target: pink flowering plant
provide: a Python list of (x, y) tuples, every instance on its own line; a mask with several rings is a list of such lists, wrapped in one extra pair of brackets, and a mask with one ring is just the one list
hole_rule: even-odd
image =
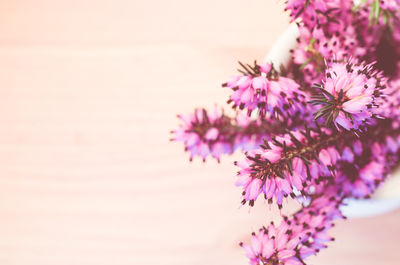
[(263, 200), (282, 209), (287, 199), (296, 200), (301, 206), (300, 210), (288, 216), (283, 215), (280, 224), (271, 223), (252, 233), (250, 242), (240, 244), (252, 265), (305, 265), (308, 257), (327, 247), (327, 243), (334, 239), (327, 233), (336, 220), (345, 218), (340, 210), (346, 199), (369, 198), (399, 163), (400, 152), (400, 0), (287, 0), (285, 9), (297, 25), (300, 33), (289, 64), (284, 67), (268, 63), (240, 64), (239, 74), (231, 78), (221, 86), (231, 91), (227, 102), (233, 108), (235, 115), (229, 117), (219, 106), (211, 110), (197, 109), (191, 114), (177, 116), (181, 121), (180, 127), (172, 132), (172, 140), (183, 142), (191, 160), (197, 155), (205, 161), (208, 156), (220, 160), (221, 155), (230, 154), (239, 149), (244, 153), (243, 159), (234, 163), (238, 168), (236, 185), (241, 188), (242, 204), (254, 205), (257, 200)]

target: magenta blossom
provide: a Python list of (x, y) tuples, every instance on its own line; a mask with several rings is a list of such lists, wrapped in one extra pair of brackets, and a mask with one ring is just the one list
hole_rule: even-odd
[(321, 196), (311, 200), (310, 204), (298, 212), (291, 218), (285, 217), (279, 226), (275, 226), (273, 222), (267, 227), (261, 228), (258, 233), (253, 233), (251, 239), (251, 244), (240, 243), (250, 261), (251, 265), (269, 264), (272, 265), (305, 265), (304, 260), (311, 255), (315, 254), (321, 249), (326, 248), (326, 243), (335, 240), (327, 234), (328, 230), (333, 227), (333, 220), (343, 218), (339, 208), (343, 198), (337, 196), (337, 191), (331, 188), (325, 191), (325, 196)]
[(298, 46), (293, 51), (293, 62), (298, 65), (304, 74), (304, 81), (308, 84), (319, 83), (321, 80), (326, 69), (326, 61), (331, 61), (333, 57), (337, 60), (341, 60), (346, 59), (350, 55), (356, 58), (362, 58), (366, 52), (366, 48), (360, 47), (356, 28), (352, 25), (347, 25), (342, 21), (334, 24), (337, 29), (333, 30), (326, 26), (318, 26), (311, 28), (299, 25), (300, 38), (298, 40)]
[(339, 163), (339, 169), (335, 181), (342, 184), (342, 193), (349, 197), (358, 198), (369, 198), (375, 190), (386, 178), (389, 170), (388, 167), (392, 164), (388, 160), (387, 154), (392, 154), (396, 156), (400, 146), (400, 138), (398, 137), (394, 138), (388, 135), (383, 143), (377, 142), (371, 143), (369, 139), (365, 139), (364, 146), (359, 140), (355, 141), (352, 147), (347, 147), (343, 150), (343, 154)]
[(200, 156), (204, 161), (208, 156), (212, 156), (219, 161), (222, 154), (230, 154), (239, 149), (246, 151), (257, 149), (262, 142), (262, 138), (267, 138), (270, 133), (282, 133), (285, 129), (283, 125), (289, 128), (296, 127), (296, 120), (289, 120), (281, 121), (276, 119), (272, 120), (268, 117), (264, 118), (262, 123), (260, 119), (254, 119), (242, 113), (237, 113), (236, 117), (232, 118), (228, 116), (219, 108), (215, 107), (211, 112), (204, 109), (196, 109), (194, 113), (178, 116), (182, 122), (181, 126), (172, 132), (172, 140), (184, 142), (185, 150), (190, 153), (190, 161), (196, 156)]
[(252, 234), (250, 243), (240, 243), (252, 265), (307, 265), (307, 258), (325, 248), (333, 239), (328, 233), (336, 219), (344, 218), (340, 209), (346, 199), (370, 198), (373, 193), (390, 175), (400, 162), (400, 0), (287, 0), (286, 9), (300, 31), (296, 47), (291, 51), (293, 58), (284, 66), (279, 66), (279, 71), (269, 63), (249, 65), (241, 64), (240, 75), (235, 76), (222, 86), (230, 88), (229, 102), (236, 116), (228, 117), (219, 107), (209, 112), (199, 108), (192, 114), (179, 116), (182, 122), (181, 126), (173, 132), (173, 139), (183, 143), (191, 158), (198, 155), (204, 160), (211, 155), (218, 160), (222, 154), (230, 154), (239, 149), (243, 150), (246, 157), (235, 163), (239, 168), (236, 184), (241, 189), (242, 203), (253, 206), (256, 200), (261, 197), (270, 204), (275, 203), (281, 210), (285, 201), (294, 200), (301, 206), (300, 210), (283, 217), (279, 225), (271, 224)]
[(389, 23), (389, 24), (393, 24), (399, 18), (400, 2), (399, 0), (360, 0), (359, 2), (353, 9), (358, 11), (356, 15), (370, 21), (370, 25), (375, 24), (380, 26), (384, 26)]
[(206, 157), (210, 155), (219, 161), (221, 154), (229, 154), (238, 148), (245, 150), (250, 150), (256, 148), (261, 143), (262, 135), (268, 131), (269, 127), (261, 126), (259, 121), (251, 119), (245, 115), (239, 114), (233, 119), (225, 115), (220, 108), (216, 107), (211, 111), (207, 111), (204, 109), (196, 109), (193, 114), (181, 115), (178, 116), (183, 123), (179, 129), (172, 131), (173, 136), (172, 140), (177, 141), (182, 141), (185, 145), (185, 150), (190, 153), (190, 161), (195, 156), (200, 156), (205, 161)]
[(340, 17), (340, 13), (344, 11), (349, 7), (349, 3), (338, 0), (287, 0), (285, 10), (289, 11), (293, 21), (297, 19), (297, 18), (301, 18), (301, 20), (307, 27), (312, 28), (317, 25), (331, 23), (332, 21), (337, 22), (337, 17)]
[[(283, 199), (289, 196), (295, 198), (297, 192), (304, 195), (308, 193), (304, 188), (313, 183), (319, 184), (319, 183), (333, 177), (336, 163), (339, 159), (340, 155), (334, 146), (327, 146), (336, 136), (330, 135), (330, 131), (326, 130), (325, 132), (305, 131), (295, 131), (264, 143), (261, 148), (250, 151), (246, 153), (246, 159), (235, 164), (240, 167), (236, 185), (243, 187), (243, 204), (248, 202), (251, 207), (260, 194), (264, 194), (264, 197), (269, 203), (276, 202), (279, 208), (282, 208)], [(307, 148), (310, 142), (314, 142), (312, 148)]]
[(327, 123), (332, 122), (338, 128), (343, 128), (347, 130), (360, 130), (362, 125), (371, 124), (374, 118), (378, 117), (379, 110), (378, 99), (385, 96), (386, 81), (381, 72), (374, 70), (372, 65), (358, 64), (350, 61), (345, 63), (337, 62), (332, 63), (326, 71), (326, 77), (322, 85), (316, 83), (315, 88), (320, 91), (314, 96), (311, 102), (314, 105), (319, 105), (322, 107), (314, 114), (315, 119), (324, 118)]
[(293, 237), (289, 232), (289, 226), (286, 222), (282, 222), (280, 226), (276, 228), (273, 223), (266, 228), (260, 229), (258, 234), (252, 233), (251, 245), (241, 243), (240, 245), (244, 248), (246, 255), (250, 260), (250, 264), (254, 265), (265, 264), (273, 264), (297, 265), (301, 265), (301, 263), (297, 257), (298, 253), (296, 249), (300, 242), (300, 237)]
[(247, 109), (249, 116), (253, 111), (258, 110), (261, 117), (263, 117), (267, 114), (287, 116), (288, 112), (293, 114), (304, 108), (305, 103), (308, 99), (307, 94), (300, 90), (300, 86), (293, 80), (289, 78), (279, 76), (278, 72), (273, 68), (272, 64), (267, 64), (259, 65), (257, 64), (253, 67), (249, 65), (246, 66), (242, 64), (246, 72), (243, 71), (243, 75), (239, 76), (235, 76), (229, 81), (222, 85), (232, 89), (233, 92), (228, 101), (228, 104), (232, 102), (234, 108)]

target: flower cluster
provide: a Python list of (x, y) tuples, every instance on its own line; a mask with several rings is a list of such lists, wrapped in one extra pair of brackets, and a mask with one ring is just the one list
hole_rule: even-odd
[(331, 131), (320, 129), (314, 130), (294, 131), (279, 137), (274, 138), (269, 142), (265, 141), (261, 148), (246, 153), (246, 160), (235, 163), (242, 169), (238, 173), (238, 179), (235, 185), (243, 187), (243, 205), (247, 202), (252, 206), (259, 195), (263, 193), (266, 200), (271, 203), (275, 200), (280, 209), (282, 206), (283, 198), (290, 196), (295, 199), (296, 193), (307, 194), (306, 188), (313, 184), (318, 184), (333, 177), (336, 163), (339, 157), (339, 153), (335, 147), (329, 145), (333, 143), (338, 144), (337, 135), (333, 135)]
[(311, 255), (318, 253), (321, 249), (326, 248), (326, 243), (334, 240), (334, 238), (328, 235), (328, 230), (334, 226), (333, 220), (344, 218), (339, 209), (342, 199), (333, 188), (329, 188), (323, 196), (319, 195), (312, 199), (308, 206), (302, 209), (291, 217), (285, 217), (278, 227), (272, 221), (269, 226), (261, 228), (257, 233), (253, 233), (251, 239), (251, 244), (239, 243), (244, 248), (246, 255), (250, 260), (251, 265), (267, 264), (276, 265), (303, 265), (305, 259)]
[(294, 22), (297, 18), (301, 18), (303, 23), (308, 27), (311, 28), (315, 27), (317, 25), (326, 24), (332, 22), (337, 22), (337, 18), (343, 10), (347, 10), (343, 4), (349, 6), (349, 2), (345, 2), (338, 0), (287, 0), (285, 10), (289, 11), (291, 17)]
[(341, 158), (337, 165), (338, 173), (335, 178), (335, 182), (340, 183), (341, 191), (344, 196), (355, 198), (369, 198), (373, 193), (385, 180), (390, 172), (397, 164), (399, 158), (400, 144), (400, 133), (399, 128), (395, 128), (389, 127), (388, 120), (384, 120), (379, 122), (378, 126), (385, 126), (387, 131), (385, 135), (373, 132), (368, 132), (355, 141), (350, 145), (345, 147), (342, 152)]
[(322, 85), (316, 83), (314, 86), (318, 91), (311, 102), (312, 104), (322, 106), (314, 115), (315, 119), (324, 118), (327, 123), (333, 122), (336, 127), (340, 127), (348, 130), (352, 129), (357, 130), (362, 126), (371, 122), (372, 118), (376, 117), (378, 113), (378, 99), (385, 96), (384, 90), (387, 86), (386, 81), (381, 72), (375, 71), (371, 64), (367, 65), (349, 62), (333, 62), (326, 70), (326, 78), (322, 81)]
[(246, 130), (242, 127), (259, 127), (259, 123), (250, 121), (247, 117), (242, 116), (234, 120), (224, 114), (220, 108), (215, 107), (213, 111), (208, 111), (204, 109), (196, 109), (193, 114), (182, 115), (178, 115), (182, 122), (183, 122), (179, 129), (172, 131), (173, 136), (172, 140), (184, 142), (185, 150), (190, 153), (190, 160), (192, 160), (195, 155), (202, 157), (203, 161), (210, 155), (219, 160), (222, 153), (223, 154), (231, 154), (240, 144), (245, 145), (249, 148), (256, 146), (260, 140), (260, 134), (257, 138), (257, 135), (246, 134)]
[(191, 158), (198, 155), (204, 160), (210, 155), (219, 161), (221, 154), (230, 154), (239, 148), (244, 152), (244, 158), (234, 163), (239, 169), (236, 184), (241, 190), (243, 204), (253, 205), (259, 197), (282, 209), (285, 200), (295, 200), (301, 205), (300, 210), (283, 218), (279, 225), (271, 223), (251, 235), (250, 243), (240, 243), (251, 265), (306, 265), (308, 256), (316, 254), (334, 239), (327, 234), (336, 219), (344, 218), (340, 209), (348, 198), (359, 199), (370, 198), (374, 192), (400, 163), (400, 0), (286, 0), (286, 9), (299, 29), (300, 35), (297, 39), (297, 46), (290, 51), (293, 57), (287, 66), (276, 70), (271, 63), (249, 65), (241, 64), (240, 73), (222, 85), (232, 90), (228, 102), (235, 112), (235, 117), (229, 117), (219, 108), (209, 111), (197, 108), (193, 114), (179, 116), (183, 124), (173, 132), (173, 140), (183, 142)]
[(397, 19), (398, 19), (400, 7), (400, 1), (396, 0), (360, 0), (353, 8), (353, 10), (356, 10), (358, 16), (369, 20), (371, 25), (376, 24), (380, 26), (384, 26), (388, 24), (392, 27), (394, 22), (395, 24)]
[(227, 103), (233, 103), (233, 108), (242, 110), (246, 108), (249, 116), (253, 111), (258, 110), (260, 116), (264, 118), (267, 114), (278, 115), (287, 117), (289, 113), (293, 115), (297, 112), (304, 110), (307, 100), (307, 95), (301, 90), (299, 85), (292, 79), (280, 76), (270, 63), (260, 65), (256, 63), (253, 66), (241, 64), (244, 70), (241, 70), (242, 75), (234, 76), (227, 82), (222, 85), (234, 90)]
[(237, 113), (236, 117), (232, 118), (225, 114), (221, 108), (217, 107), (210, 111), (203, 109), (197, 109), (192, 113), (184, 115), (177, 115), (182, 122), (181, 126), (177, 129), (172, 131), (172, 136), (171, 140), (183, 142), (185, 146), (185, 151), (190, 152), (190, 161), (196, 156), (200, 156), (204, 162), (209, 155), (220, 161), (221, 154), (230, 154), (239, 149), (246, 151), (252, 150), (258, 148), (263, 139), (271, 137), (269, 135), (283, 133), (285, 128), (295, 128), (299, 125), (298, 120), (294, 119), (279, 120), (267, 118), (259, 119), (254, 119), (242, 113)]

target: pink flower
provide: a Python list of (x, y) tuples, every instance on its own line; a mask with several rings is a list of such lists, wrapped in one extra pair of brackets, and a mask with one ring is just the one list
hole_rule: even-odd
[[(235, 164), (240, 167), (237, 184), (235, 185), (243, 187), (243, 204), (248, 202), (250, 206), (253, 206), (255, 201), (262, 192), (269, 204), (275, 201), (279, 208), (282, 208), (283, 199), (289, 196), (295, 198), (297, 193), (306, 194), (305, 187), (312, 183), (318, 183), (328, 176), (332, 176), (334, 171), (334, 166), (341, 157), (335, 147), (325, 147), (331, 136), (329, 135), (330, 131), (326, 129), (326, 132), (307, 131), (309, 132), (295, 131), (275, 138), (271, 141), (267, 142), (259, 148), (246, 153), (246, 159)], [(305, 147), (309, 144), (309, 140), (314, 143), (314, 149), (307, 150)], [(315, 154), (319, 154), (320, 164), (316, 159)]]
[(221, 154), (229, 154), (239, 148), (246, 150), (254, 149), (260, 144), (265, 128), (261, 127), (260, 121), (252, 120), (245, 115), (239, 115), (234, 119), (225, 115), (221, 109), (215, 107), (211, 112), (204, 109), (196, 109), (193, 114), (181, 115), (178, 116), (182, 122), (181, 126), (172, 132), (173, 136), (172, 140), (184, 142), (185, 150), (190, 153), (190, 161), (196, 156), (200, 156), (204, 161), (208, 156), (212, 156), (219, 161)]
[(384, 97), (384, 90), (386, 87), (386, 79), (382, 77), (382, 73), (375, 71), (371, 65), (359, 64), (355, 64), (350, 61), (346, 63), (333, 62), (326, 71), (326, 78), (321, 85), (316, 84), (315, 88), (320, 91), (318, 95), (314, 96), (311, 102), (314, 105), (320, 105), (321, 107), (314, 115), (316, 119), (323, 118), (328, 122), (332, 122), (336, 127), (348, 130), (352, 129), (357, 130), (362, 129), (362, 126), (369, 124), (373, 121), (373, 118), (378, 117), (379, 111), (378, 99)]
[(297, 256), (296, 248), (300, 242), (300, 238), (289, 236), (288, 231), (289, 226), (284, 221), (279, 227), (275, 227), (273, 223), (266, 228), (260, 229), (258, 234), (254, 233), (252, 234), (251, 245), (240, 243), (245, 251), (246, 255), (250, 260), (250, 264), (258, 265), (260, 264), (281, 264), (292, 265), (301, 264)]
[(305, 107), (301, 104), (307, 101), (307, 96), (304, 92), (300, 90), (300, 86), (294, 81), (288, 78), (279, 76), (277, 71), (269, 64), (260, 65), (256, 64), (253, 67), (249, 65), (246, 66), (242, 64), (245, 71), (243, 76), (236, 76), (222, 86), (232, 88), (233, 92), (228, 101), (228, 103), (233, 103), (233, 108), (247, 109), (249, 116), (253, 111), (258, 110), (262, 118), (267, 114), (276, 114), (283, 115), (287, 112), (294, 113)]
[(252, 233), (250, 244), (240, 243), (249, 259), (251, 264), (257, 265), (261, 264), (282, 265), (280, 264), (290, 265), (305, 264), (304, 260), (310, 256), (317, 253), (320, 249), (325, 248), (327, 243), (334, 239), (327, 234), (328, 230), (333, 227), (333, 220), (343, 218), (338, 206), (342, 203), (342, 199), (335, 188), (329, 188), (320, 194), (313, 199), (308, 206), (305, 206), (293, 216), (291, 218), (285, 217), (279, 226), (275, 226), (273, 222), (268, 226), (259, 229), (258, 233)]
[(235, 76), (223, 85), (231, 90), (228, 102), (234, 108), (235, 116), (229, 117), (219, 108), (209, 111), (197, 108), (192, 114), (179, 116), (182, 124), (173, 133), (173, 140), (182, 141), (191, 158), (198, 155), (204, 160), (210, 155), (219, 161), (221, 154), (230, 154), (239, 149), (245, 150), (245, 159), (235, 163), (239, 168), (235, 185), (241, 188), (242, 203), (252, 205), (261, 197), (270, 204), (275, 203), (281, 210), (285, 201), (293, 199), (301, 205), (300, 209), (288, 216), (283, 216), (279, 226), (272, 223), (252, 234), (249, 243), (240, 243), (252, 265), (305, 265), (308, 257), (327, 247), (335, 239), (328, 234), (336, 219), (344, 218), (340, 210), (346, 198), (369, 198), (399, 164), (400, 160), (400, 23), (400, 0), (363, 0), (358, 3), (348, 0), (286, 0), (286, 9), (299, 28), (298, 46), (291, 51), (293, 57), (287, 66), (281, 66), (278, 72), (271, 63), (249, 65), (241, 64), (240, 75)]
[(301, 17), (302, 21), (307, 27), (312, 28), (319, 24), (326, 24), (338, 17), (340, 18), (340, 12), (349, 8), (351, 4), (349, 2), (351, 1), (329, 0), (287, 0), (285, 10), (289, 11), (293, 21), (294, 20), (299, 17)]
[(361, 148), (362, 144), (359, 140), (353, 144), (352, 148), (346, 147), (342, 154), (341, 160), (338, 164), (338, 171), (335, 180), (342, 188), (343, 194), (350, 197), (361, 198), (368, 198), (374, 191), (385, 179), (387, 175), (388, 167), (392, 164), (388, 160), (388, 154), (393, 153), (393, 155), (397, 155), (397, 150), (400, 146), (399, 142), (395, 141), (389, 136), (386, 143), (373, 142), (373, 139), (363, 139), (366, 148)]

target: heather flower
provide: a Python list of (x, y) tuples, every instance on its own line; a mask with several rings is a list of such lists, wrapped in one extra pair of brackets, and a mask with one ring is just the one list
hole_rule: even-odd
[(358, 139), (354, 141), (349, 141), (347, 145), (343, 150), (340, 159), (337, 164), (337, 173), (335, 177), (335, 182), (341, 187), (341, 191), (346, 197), (361, 198), (369, 198), (372, 194), (385, 180), (390, 172), (397, 164), (399, 159), (398, 152), (400, 148), (400, 132), (398, 128), (392, 128), (387, 125), (393, 123), (389, 120), (382, 120), (376, 125), (383, 128), (387, 131), (384, 135), (382, 132), (372, 131), (365, 133)]
[(308, 27), (311, 28), (317, 25), (329, 23), (335, 23), (339, 20), (336, 18), (340, 16), (340, 12), (346, 10), (346, 7), (349, 7), (349, 3), (344, 2), (339, 0), (287, 0), (286, 3), (285, 11), (288, 10), (293, 21), (300, 17), (302, 22)]
[(304, 195), (308, 193), (304, 188), (313, 183), (318, 184), (333, 177), (335, 169), (335, 165), (340, 157), (339, 153), (333, 145), (346, 138), (339, 139), (336, 135), (332, 135), (329, 130), (308, 130), (303, 131), (294, 131), (266, 142), (258, 149), (252, 150), (246, 153), (246, 159), (235, 164), (240, 167), (236, 184), (243, 188), (243, 196), (242, 205), (248, 202), (251, 207), (260, 194), (263, 194), (268, 203), (276, 202), (279, 208), (282, 208), (283, 199), (289, 196), (295, 199), (297, 191)]
[(337, 62), (332, 63), (330, 67), (326, 70), (326, 77), (322, 84), (315, 84), (314, 88), (320, 91), (314, 96), (312, 101), (309, 101), (314, 105), (320, 105), (321, 107), (314, 115), (315, 119), (324, 118), (327, 124), (333, 123), (338, 128), (342, 128), (346, 130), (360, 130), (363, 126), (371, 123), (373, 119), (378, 117), (378, 99), (384, 96), (384, 90), (386, 87), (386, 80), (381, 73), (374, 70), (372, 65), (357, 64), (350, 61), (345, 63)]
[(293, 57), (290, 63), (278, 72), (271, 63), (248, 65), (241, 64), (240, 75), (235, 76), (223, 85), (233, 90), (228, 101), (236, 112), (236, 117), (229, 117), (219, 108), (209, 111), (197, 108), (193, 114), (179, 116), (183, 124), (173, 132), (173, 139), (183, 142), (191, 158), (198, 155), (204, 160), (210, 155), (219, 161), (221, 154), (230, 154), (239, 148), (245, 151), (245, 158), (235, 163), (239, 168), (236, 184), (242, 191), (242, 203), (252, 206), (261, 195), (269, 204), (276, 203), (281, 210), (284, 200), (294, 199), (303, 206), (300, 210), (283, 218), (279, 225), (271, 224), (252, 234), (250, 244), (240, 243), (252, 265), (305, 265), (308, 257), (317, 253), (335, 239), (328, 234), (336, 219), (345, 218), (339, 209), (346, 198), (369, 198), (378, 187), (383, 183), (400, 161), (400, 0), (363, 0), (359, 1), (341, 0), (286, 0), (286, 9), (299, 28), (298, 46), (291, 50)]
[(400, 1), (396, 0), (360, 0), (353, 8), (353, 10), (358, 11), (356, 15), (367, 18), (370, 21), (370, 25), (374, 24), (383, 25), (389, 24), (389, 25), (393, 26), (394, 20), (398, 20), (400, 16), (399, 12), (400, 8)]
[(182, 122), (179, 128), (171, 132), (173, 141), (179, 141), (184, 143), (186, 151), (190, 152), (190, 161), (196, 156), (200, 156), (204, 161), (209, 156), (211, 156), (219, 161), (222, 154), (232, 154), (235, 150), (240, 149), (246, 151), (258, 148), (261, 143), (263, 138), (269, 139), (271, 134), (282, 133), (288, 128), (296, 128), (299, 124), (300, 119), (290, 119), (282, 120), (271, 119), (267, 116), (263, 119), (262, 123), (260, 119), (254, 119), (240, 112), (236, 114), (235, 119), (225, 115), (222, 109), (215, 107), (211, 112), (204, 109), (196, 109), (194, 113), (183, 115), (177, 115)]
[(339, 169), (336, 178), (336, 182), (341, 184), (343, 194), (349, 197), (358, 198), (368, 198), (374, 191), (385, 179), (387, 172), (385, 153), (382, 145), (376, 142), (371, 148), (363, 148), (362, 152), (357, 155), (349, 147), (346, 151), (347, 155), (343, 156), (341, 161), (338, 166)]
[(326, 69), (326, 61), (332, 61), (333, 57), (337, 60), (342, 60), (347, 59), (350, 55), (356, 58), (363, 58), (367, 50), (359, 45), (359, 40), (356, 29), (353, 25), (349, 25), (341, 20), (337, 23), (334, 23), (335, 27), (333, 30), (331, 26), (323, 25), (325, 26), (318, 25), (312, 28), (305, 27), (304, 25), (299, 25), (300, 36), (298, 39), (298, 45), (293, 51), (293, 62), (299, 66), (299, 68), (303, 73), (302, 77), (306, 84), (312, 84), (318, 82), (323, 78), (323, 74)]
[(285, 264), (286, 265), (302, 265), (306, 263), (303, 261), (311, 255), (315, 254), (321, 249), (326, 247), (326, 243), (335, 240), (327, 234), (328, 230), (334, 226), (333, 220), (344, 218), (339, 209), (339, 206), (342, 202), (342, 197), (338, 197), (336, 189), (328, 188), (325, 192), (324, 196), (319, 195), (312, 199), (308, 206), (304, 206), (301, 210), (291, 217), (285, 217), (278, 227), (272, 221), (269, 226), (259, 229), (258, 233), (252, 233), (251, 244), (240, 243), (244, 250), (252, 265), (266, 264), (277, 265)]
[(190, 153), (190, 160), (192, 160), (194, 156), (200, 156), (205, 161), (206, 157), (210, 155), (219, 161), (221, 154), (230, 154), (239, 146), (244, 146), (238, 138), (242, 136), (246, 135), (245, 144), (248, 147), (252, 145), (255, 146), (260, 140), (255, 135), (243, 133), (243, 135), (239, 133), (239, 130), (244, 131), (235, 124), (238, 123), (244, 127), (257, 126), (257, 122), (253, 122), (248, 119), (245, 120), (243, 117), (239, 117), (237, 121), (234, 120), (225, 115), (222, 110), (216, 107), (211, 111), (209, 112), (204, 109), (196, 109), (193, 114), (181, 115), (177, 115), (183, 123), (180, 128), (172, 132), (173, 136), (172, 140), (184, 142), (185, 146), (185, 150)]
[(217, 141), (218, 138), (223, 136), (220, 132), (221, 129), (230, 125), (230, 120), (223, 115), (222, 111), (217, 108), (215, 108), (213, 112), (208, 112), (204, 109), (196, 109), (193, 114), (181, 115), (177, 115), (183, 123), (179, 129), (172, 131), (173, 135), (173, 140), (185, 142), (185, 150), (190, 151), (190, 160), (192, 160), (195, 155), (201, 156), (204, 162), (208, 155), (211, 155), (218, 159), (222, 153), (228, 153), (232, 152), (233, 146), (229, 141)]
[(388, 96), (384, 98), (381, 98), (377, 101), (380, 106), (379, 111), (379, 115), (393, 120), (392, 125), (393, 129), (394, 128), (400, 127), (400, 78), (396, 78), (396, 79), (389, 81), (385, 93)]
[(258, 234), (252, 233), (251, 245), (240, 243), (240, 245), (244, 248), (246, 255), (250, 260), (250, 264), (255, 265), (264, 264), (279, 265), (277, 264), (294, 265), (302, 265), (297, 256), (298, 252), (296, 248), (301, 240), (297, 237), (292, 237), (290, 234), (289, 225), (284, 221), (278, 228), (272, 223), (266, 228), (261, 228)]
[(244, 70), (241, 76), (235, 76), (222, 86), (231, 88), (233, 92), (227, 103), (232, 103), (234, 109), (239, 108), (240, 110), (247, 109), (249, 116), (253, 111), (258, 110), (260, 116), (264, 117), (268, 114), (288, 117), (288, 113), (294, 114), (299, 111), (304, 112), (304, 106), (308, 96), (301, 90), (299, 85), (292, 79), (280, 76), (276, 70), (269, 64), (260, 65), (256, 64), (253, 66), (240, 64)]

